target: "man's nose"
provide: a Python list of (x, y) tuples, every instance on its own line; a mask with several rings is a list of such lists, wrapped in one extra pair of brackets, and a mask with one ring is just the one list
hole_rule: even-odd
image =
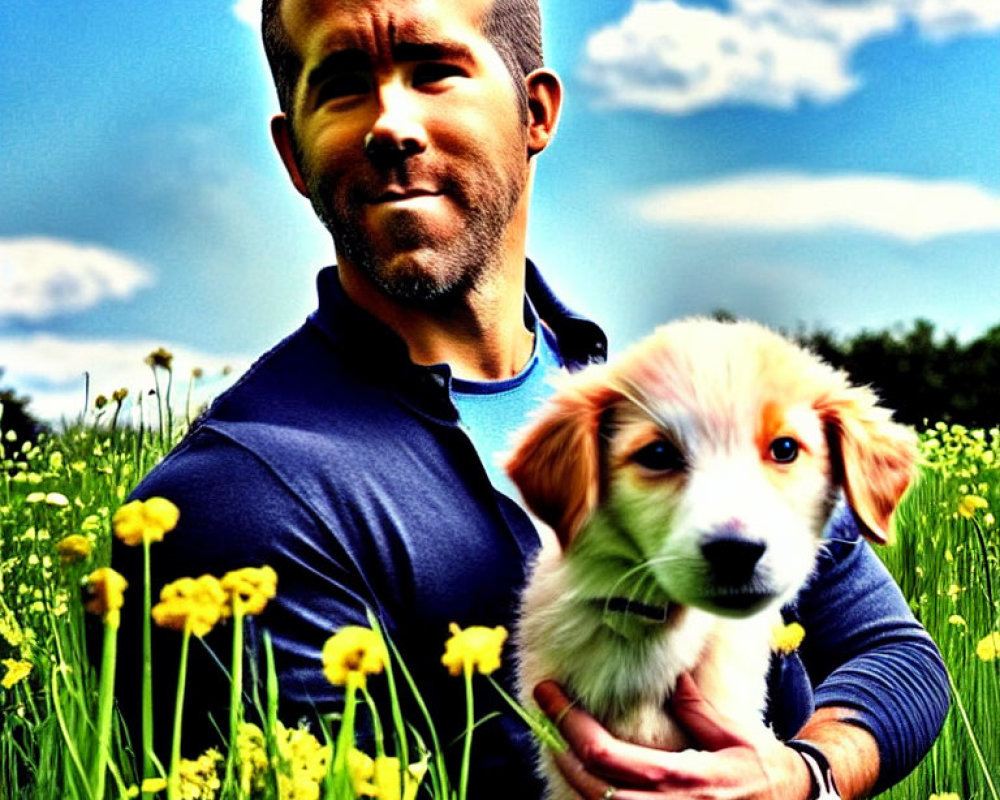
[(399, 160), (423, 152), (427, 146), (427, 134), (420, 116), (419, 105), (413, 91), (408, 89), (402, 82), (394, 81), (380, 87), (378, 92), (379, 108), (378, 114), (364, 140), (365, 153), (374, 160)]

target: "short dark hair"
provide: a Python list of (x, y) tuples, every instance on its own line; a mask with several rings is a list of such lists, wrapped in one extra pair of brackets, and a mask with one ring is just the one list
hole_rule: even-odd
[[(519, 105), (525, 115), (527, 99), (523, 78), (534, 70), (543, 66), (543, 56), (539, 0), (494, 0), (483, 24), (483, 34), (499, 54), (509, 73), (518, 95)], [(265, 52), (272, 74), (281, 110), (290, 116), (293, 110), (295, 88), (303, 65), (289, 38), (280, 16), (281, 0), (262, 0), (262, 35)]]

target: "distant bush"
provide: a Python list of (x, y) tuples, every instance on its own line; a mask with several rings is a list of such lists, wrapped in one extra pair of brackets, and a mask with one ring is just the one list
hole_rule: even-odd
[[(0, 389), (0, 440), (10, 432), (20, 442), (29, 441), (33, 442), (37, 439), (38, 435), (46, 430), (46, 426), (31, 415), (27, 408), (31, 398), (18, 396), (14, 389)], [(0, 379), (4, 369), (0, 368)]]
[(977, 339), (962, 344), (953, 334), (938, 336), (932, 323), (924, 319), (916, 319), (909, 328), (898, 327), (891, 330), (864, 331), (844, 339), (827, 330), (799, 331), (792, 337), (810, 348), (833, 365), (846, 370), (856, 383), (869, 384), (876, 390), (885, 405), (894, 409), (898, 421), (921, 426), (929, 420), (960, 424), (973, 428), (991, 428), (1000, 420), (1000, 325), (991, 328)]

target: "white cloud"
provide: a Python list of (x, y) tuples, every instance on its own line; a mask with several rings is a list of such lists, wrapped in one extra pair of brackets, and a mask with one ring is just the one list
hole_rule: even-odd
[[(132, 399), (142, 396), (155, 386), (152, 372), (144, 358), (161, 346), (173, 354), (174, 385), (172, 391), (172, 405), (184, 412), (187, 388), (193, 368), (200, 368), (204, 375), (194, 383), (196, 390), (191, 403), (195, 407), (219, 391), (249, 366), (251, 359), (243, 354), (219, 355), (150, 340), (72, 339), (46, 334), (24, 337), (0, 337), (0, 364), (4, 369), (2, 384), (31, 397), (30, 411), (38, 417), (52, 421), (76, 418), (84, 409), (86, 383), (84, 372), (89, 374), (90, 404), (100, 394), (107, 396), (119, 388), (127, 388)], [(161, 390), (167, 387), (161, 375)]]
[(842, 99), (861, 84), (849, 67), (854, 51), (863, 43), (900, 32), (911, 21), (926, 37), (941, 40), (963, 35), (1000, 31), (1000, 4), (978, 0), (734, 0), (727, 10), (687, 6), (673, 0), (639, 0), (621, 21), (596, 31), (587, 41), (581, 76), (597, 90), (599, 101), (610, 106), (641, 108), (663, 113), (684, 114), (723, 104), (748, 104), (783, 109), (790, 108), (804, 100), (826, 103)]
[(732, 230), (736, 229), (766, 232), (806, 232), (842, 228), (866, 231), (915, 243), (950, 235), (1000, 230), (1000, 196), (969, 184), (943, 180), (921, 180), (899, 176), (855, 174), (820, 176), (797, 173), (756, 173), (705, 183), (669, 186), (649, 192), (636, 203), (640, 216), (651, 223)]
[(122, 255), (106, 249), (61, 240), (40, 238), (0, 238), (0, 318), (15, 317), (36, 320), (92, 308), (107, 299), (126, 299), (153, 283), (153, 276), (146, 267)]
[(237, 0), (232, 8), (232, 12), (240, 21), (245, 23), (250, 26), (255, 30), (259, 30), (261, 21), (261, 4), (260, 0)]

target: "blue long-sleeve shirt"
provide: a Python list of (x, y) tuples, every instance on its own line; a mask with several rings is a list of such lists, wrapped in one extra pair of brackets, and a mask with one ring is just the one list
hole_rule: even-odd
[[(512, 627), (527, 567), (538, 548), (537, 532), (519, 504), (494, 489), (451, 401), (449, 368), (414, 366), (400, 338), (348, 301), (332, 268), (319, 273), (319, 307), (301, 328), (264, 356), (196, 424), (188, 436), (137, 488), (133, 497), (165, 496), (181, 508), (180, 526), (153, 548), (153, 590), (178, 577), (268, 564), (279, 573), (278, 594), (257, 623), (272, 635), (280, 677), (281, 715), (287, 721), (337, 709), (343, 694), (323, 677), (320, 654), (325, 639), (345, 624), (366, 624), (366, 607), (375, 610), (424, 694), (441, 741), (456, 759), (462, 747), (451, 744), (466, 727), (462, 680), (450, 677), (439, 661), (450, 623)], [(936, 650), (846, 515), (841, 537), (794, 609), (809, 632), (799, 658), (789, 658), (773, 671), (772, 716), (779, 732), (792, 733), (818, 705), (850, 705), (880, 742), (883, 785), (908, 772), (934, 739), (947, 706), (947, 691)], [(476, 696), (476, 717), (499, 713), (476, 730), (470, 797), (538, 797), (530, 735), (484, 682)], [(184, 746), (193, 752), (220, 740), (206, 713), (225, 731), (228, 680), (203, 647), (192, 648)], [(597, 326), (568, 312), (551, 293), (528, 262), (528, 295), (540, 319), (553, 333), (562, 359), (570, 369), (605, 358), (605, 339)], [(138, 591), (123, 614), (118, 679), (120, 702), (138, 732)], [(157, 630), (154, 646), (158, 751), (165, 754), (180, 636)], [(135, 587), (141, 585), (139, 551), (116, 546), (113, 560)], [(205, 640), (228, 662), (229, 631), (221, 628)], [(509, 657), (498, 677), (509, 689), (513, 683)], [(421, 723), (417, 707), (403, 709), (410, 722)]]

